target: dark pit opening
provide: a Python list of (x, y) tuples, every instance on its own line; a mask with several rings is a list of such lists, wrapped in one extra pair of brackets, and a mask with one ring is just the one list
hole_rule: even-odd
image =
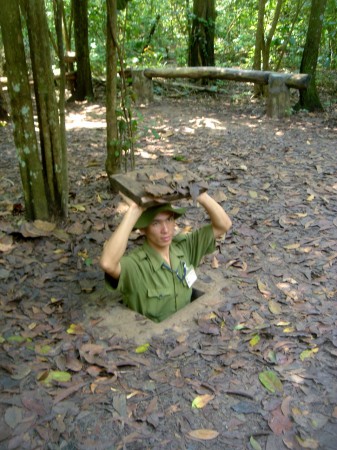
[(203, 295), (205, 294), (205, 292), (200, 290), (196, 288), (192, 288), (192, 292), (191, 301), (192, 302), (199, 298)]

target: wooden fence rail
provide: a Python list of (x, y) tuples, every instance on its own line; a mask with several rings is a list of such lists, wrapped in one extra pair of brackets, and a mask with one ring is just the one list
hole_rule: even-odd
[(240, 82), (247, 82), (264, 85), (268, 86), (267, 109), (267, 116), (274, 118), (282, 118), (289, 115), (291, 110), (290, 99), (290, 88), (297, 89), (307, 89), (310, 81), (310, 76), (306, 74), (280, 73), (269, 71), (261, 71), (211, 67), (182, 67), (178, 68), (164, 68), (156, 69), (132, 70), (133, 87), (139, 103), (148, 103), (152, 101), (153, 97), (153, 92), (152, 79), (157, 78), (178, 78), (201, 79), (222, 79)]

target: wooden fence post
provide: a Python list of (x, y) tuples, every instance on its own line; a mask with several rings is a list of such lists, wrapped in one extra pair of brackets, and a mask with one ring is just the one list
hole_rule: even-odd
[(146, 104), (146, 105), (153, 101), (153, 84), (152, 79), (145, 76), (143, 69), (132, 69), (132, 84), (133, 90), (135, 94), (136, 100), (136, 105)]
[(267, 111), (267, 115), (272, 118), (282, 118), (290, 115), (291, 108), (290, 103), (290, 90), (286, 83), (288, 77), (286, 75), (275, 73), (270, 73), (268, 80), (268, 90)]

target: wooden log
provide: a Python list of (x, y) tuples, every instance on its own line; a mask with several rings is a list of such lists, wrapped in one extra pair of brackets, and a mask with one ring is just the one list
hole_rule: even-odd
[[(148, 78), (184, 78), (199, 79), (203, 78), (214, 79), (223, 79), (241, 82), (250, 82), (256, 84), (268, 85), (269, 75), (277, 72), (265, 71), (248, 70), (229, 68), (207, 67), (179, 67), (177, 68), (170, 68), (148, 69), (144, 69), (144, 76)], [(291, 74), (281, 73), (285, 78), (286, 85), (292, 88), (303, 89), (307, 88), (310, 80), (310, 76), (306, 74)]]
[(268, 83), (269, 72), (259, 71), (253, 71), (227, 68), (205, 67), (181, 67), (177, 68), (171, 68), (149, 69), (144, 69), (144, 75), (149, 78), (185, 78), (198, 79), (202, 78), (215, 79), (223, 79), (246, 82), (250, 82), (267, 85)]
[(286, 77), (286, 82), (285, 80), (286, 85), (290, 88), (303, 89), (307, 89), (309, 85), (311, 77), (310, 75), (306, 74), (280, 74)]

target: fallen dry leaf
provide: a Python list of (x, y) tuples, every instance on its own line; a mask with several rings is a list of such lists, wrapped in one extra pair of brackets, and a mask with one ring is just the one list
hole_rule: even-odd
[(269, 290), (268, 289), (267, 285), (263, 283), (259, 278), (257, 281), (257, 285), (259, 290), (264, 296), (269, 297), (271, 294)]
[(309, 438), (303, 439), (297, 436), (296, 437), (296, 438), (301, 447), (308, 449), (314, 449), (314, 450), (319, 448), (319, 442), (316, 440), (312, 438)]
[(23, 416), (23, 409), (16, 406), (14, 406), (6, 409), (5, 416), (5, 422), (13, 429), (20, 423), (22, 422)]
[(207, 405), (210, 401), (214, 399), (214, 395), (206, 394), (202, 395), (200, 395), (194, 398), (193, 402), (192, 403), (192, 408), (198, 408), (198, 409), (202, 408)]
[(268, 424), (271, 429), (276, 435), (281, 435), (286, 433), (284, 432), (291, 430), (293, 425), (290, 419), (282, 413), (281, 409), (278, 408), (273, 411), (271, 416), (269, 420), (268, 419)]
[(268, 305), (268, 307), (271, 313), (275, 315), (283, 314), (282, 313), (282, 309), (281, 305), (277, 302), (273, 300), (269, 300)]
[(198, 440), (212, 440), (218, 437), (220, 435), (219, 434), (216, 430), (208, 429), (197, 429), (189, 432), (188, 435), (190, 437), (193, 439)]
[(0, 252), (8, 252), (14, 248), (13, 238), (12, 236), (4, 235), (2, 237), (0, 233)]
[(213, 257), (212, 261), (211, 266), (213, 269), (217, 269), (219, 268), (219, 264), (218, 260), (216, 256), (213, 256)]

